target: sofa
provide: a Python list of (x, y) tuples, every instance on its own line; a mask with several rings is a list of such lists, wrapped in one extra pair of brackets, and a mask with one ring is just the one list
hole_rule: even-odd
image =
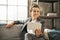
[(16, 24), (18, 25), (13, 25), (13, 27), (9, 28), (4, 27), (7, 25), (0, 25), (0, 40), (24, 40), (24, 35), (23, 37), (24, 33), (21, 32), (21, 31), (23, 24)]
[[(12, 26), (14, 27), (8, 28), (4, 27), (7, 25), (5, 24), (1, 25), (0, 23), (0, 40), (24, 40), (24, 35), (25, 33), (21, 31), (21, 30), (23, 26), (23, 24), (16, 24)], [(57, 34), (58, 35), (56, 32), (58, 31), (53, 31), (52, 33), (52, 29), (50, 32), (49, 30), (45, 30), (44, 33), (44, 37), (49, 40), (53, 39), (51, 38), (56, 36)], [(59, 30), (59, 36), (60, 35), (60, 32)], [(51, 36), (52, 34), (53, 36)], [(60, 37), (60, 36), (59, 37), (58, 40)], [(54, 34), (54, 35), (53, 35), (53, 34)], [(55, 34), (56, 34), (56, 35), (55, 35)]]

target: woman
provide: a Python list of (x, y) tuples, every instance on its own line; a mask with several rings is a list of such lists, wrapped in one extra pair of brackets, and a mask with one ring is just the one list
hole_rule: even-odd
[[(25, 34), (25, 40), (44, 40), (44, 38), (42, 36), (43, 32), (44, 22), (42, 19), (39, 19), (40, 13), (40, 9), (38, 5), (34, 4), (31, 9), (30, 12), (31, 17), (29, 21), (27, 22), (40, 22), (38, 23), (42, 24), (42, 29), (41, 31), (38, 27), (38, 30), (36, 27), (35, 34), (29, 32), (31, 31), (27, 29), (28, 32)], [(27, 25), (23, 26), (26, 28), (27, 28)], [(26, 30), (25, 28), (24, 30)], [(33, 32), (33, 29), (32, 30)], [(40, 38), (41, 37), (43, 38)]]
[[(34, 4), (31, 8), (31, 10), (30, 10), (30, 16), (32, 17), (28, 19), (27, 22), (24, 25), (22, 29), (23, 32), (25, 32), (26, 34), (25, 34), (25, 40), (36, 40), (37, 39), (37, 40), (44, 40), (43, 37), (41, 39), (40, 36), (42, 36), (43, 33), (43, 30), (45, 27), (44, 27), (45, 25), (44, 25), (44, 21), (42, 19), (39, 18), (40, 15), (40, 9), (38, 5)], [(34, 34), (31, 34), (27, 32), (28, 30), (27, 30), (27, 24), (28, 22), (39, 22), (40, 24), (42, 24), (42, 30), (38, 29), (35, 30), (35, 35)], [(6, 25), (7, 28), (9, 28), (12, 27), (14, 24), (20, 24), (21, 22), (18, 21), (15, 21)], [(27, 33), (26, 32), (27, 32)]]

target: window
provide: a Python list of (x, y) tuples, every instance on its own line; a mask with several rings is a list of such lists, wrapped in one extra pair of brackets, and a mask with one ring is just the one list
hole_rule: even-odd
[(6, 5), (4, 4), (7, 4), (7, 0), (0, 0), (0, 5), (2, 4)]
[(21, 20), (22, 20), (22, 21), (27, 19), (28, 9), (28, 0), (0, 0), (0, 23), (6, 23), (10, 21)]
[(8, 6), (8, 20), (17, 20), (17, 7), (15, 6)]
[[(27, 11), (27, 7), (23, 6), (19, 6), (18, 9), (18, 20), (26, 20), (27, 16), (27, 13), (26, 15)], [(24, 9), (24, 10), (23, 11), (23, 9)]]

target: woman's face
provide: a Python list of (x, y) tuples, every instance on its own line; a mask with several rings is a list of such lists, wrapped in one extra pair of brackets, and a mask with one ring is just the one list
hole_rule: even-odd
[(37, 19), (39, 17), (40, 13), (40, 9), (36, 7), (34, 7), (33, 9), (32, 7), (31, 16), (33, 19)]

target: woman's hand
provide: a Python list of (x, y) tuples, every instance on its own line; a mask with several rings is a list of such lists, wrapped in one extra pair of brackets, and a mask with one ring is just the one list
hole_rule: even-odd
[(11, 28), (14, 24), (14, 22), (9, 22), (6, 26), (6, 28)]
[(42, 33), (42, 31), (40, 29), (36, 29), (35, 32), (35, 34), (38, 38)]

